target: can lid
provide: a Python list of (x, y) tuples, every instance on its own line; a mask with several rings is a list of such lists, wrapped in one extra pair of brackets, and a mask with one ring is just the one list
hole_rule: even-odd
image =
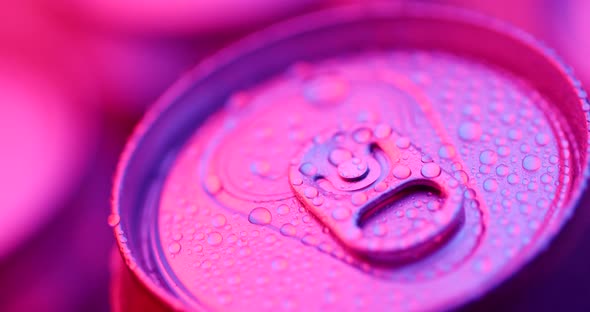
[[(264, 274), (265, 265), (281, 269), (304, 254), (314, 260), (302, 262), (321, 268), (283, 272), (287, 277), (274, 280), (280, 285), (260, 287), (279, 298), (298, 276), (310, 279), (338, 277), (347, 280), (347, 287), (337, 289), (344, 298), (353, 298), (360, 285), (372, 284), (361, 304), (386, 304), (407, 309), (448, 309), (477, 298), (509, 277), (545, 248), (573, 212), (588, 177), (588, 101), (568, 68), (550, 51), (525, 34), (503, 24), (454, 9), (422, 4), (373, 5), (339, 8), (282, 24), (245, 40), (209, 59), (182, 80), (147, 114), (128, 145), (119, 166), (114, 193), (112, 222), (120, 248), (130, 268), (151, 291), (175, 308), (209, 308), (248, 301), (230, 300), (223, 288), (231, 289), (230, 269), (207, 275), (205, 261), (197, 268), (181, 244), (193, 245), (175, 232), (193, 222), (206, 242), (196, 254), (209, 258), (240, 245), (238, 236), (230, 231), (259, 226), (250, 232), (252, 242), (268, 243), (266, 253), (285, 252), (281, 260), (246, 255), (244, 262), (261, 264), (248, 272)], [(442, 193), (444, 217), (419, 235), (412, 236), (401, 246), (379, 238), (364, 239), (357, 235), (364, 213), (382, 205), (377, 193), (388, 188), (370, 183), (412, 179)], [(254, 127), (260, 121), (271, 121), (276, 128), (289, 127), (289, 116), (273, 114), (268, 102), (255, 99), (288, 83), (305, 89), (304, 97), (317, 99), (318, 110), (345, 118), (344, 135), (335, 136), (334, 125), (320, 113), (306, 121), (306, 130), (320, 136), (305, 135), (307, 146), (293, 145), (295, 158), (266, 149), (255, 155), (270, 155), (285, 163), (290, 175), (275, 175), (264, 162), (254, 162), (252, 167), (244, 166), (247, 156), (240, 148), (272, 135)], [(306, 65), (290, 68), (300, 78), (289, 80), (279, 73), (298, 61), (317, 62), (319, 67), (342, 70), (345, 80), (360, 74), (394, 87), (396, 95), (384, 95), (400, 106), (417, 108), (421, 114), (410, 115), (418, 125), (430, 124), (403, 132), (406, 114), (381, 109), (379, 114), (338, 115), (331, 104), (335, 93), (336, 102), (349, 103), (338, 96), (349, 96), (335, 78), (328, 83), (308, 84)], [(293, 206), (304, 205), (316, 218), (318, 236), (299, 238), (303, 244), (286, 243), (289, 247), (274, 248), (259, 235), (282, 229), (279, 223), (287, 221), (272, 204), (290, 200), (294, 192), (299, 200)], [(460, 115), (445, 110), (454, 95), (433, 87), (428, 94), (420, 70), (429, 70), (439, 86), (452, 90), (453, 84), (468, 85), (461, 92), (479, 90), (493, 98), (496, 90), (506, 91), (507, 103), (522, 108), (513, 114), (503, 105), (467, 105)], [(245, 169), (259, 177), (253, 193), (234, 181)], [(317, 292), (323, 284), (317, 282), (297, 291), (319, 303), (324, 301)], [(214, 201), (221, 217), (209, 210), (191, 206), (195, 198)], [(508, 126), (505, 136), (492, 141), (492, 121)], [(389, 50), (403, 51), (393, 56), (397, 61), (361, 51)], [(360, 52), (362, 57), (344, 59), (348, 67), (324, 61)], [(407, 169), (383, 170), (385, 164), (394, 164), (400, 154)], [(383, 267), (371, 261), (411, 262), (410, 266)], [(297, 102), (284, 101), (273, 106), (294, 110)], [(390, 132), (380, 119), (384, 116), (397, 122)], [(234, 99), (228, 96), (243, 90), (253, 90), (254, 100), (240, 92)], [(478, 109), (491, 118), (470, 119)], [(337, 208), (329, 211), (314, 208), (328, 203)], [(394, 62), (396, 70), (416, 75), (398, 75), (387, 62)], [(535, 135), (530, 132), (545, 129), (553, 135)], [(500, 180), (487, 177), (493, 166)], [(367, 100), (353, 107), (378, 105)], [(259, 84), (271, 77), (280, 77), (272, 83)], [(460, 156), (467, 167), (451, 159)], [(210, 284), (227, 277), (218, 287)], [(314, 86), (320, 85), (331, 91), (326, 93)], [(517, 128), (516, 121), (524, 123), (526, 129)], [(370, 184), (370, 191), (355, 192)], [(335, 237), (339, 244), (331, 244), (328, 237)], [(321, 236), (329, 244), (323, 245), (316, 237)], [(415, 151), (403, 158), (404, 149)], [(391, 196), (404, 184), (398, 183)], [(504, 246), (505, 253), (494, 252)], [(232, 213), (222, 212), (230, 206)], [(360, 94), (371, 94), (366, 88)]]

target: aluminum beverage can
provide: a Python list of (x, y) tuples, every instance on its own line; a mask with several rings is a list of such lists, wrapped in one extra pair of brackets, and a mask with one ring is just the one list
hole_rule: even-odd
[(243, 40), (202, 63), (173, 87), (146, 115), (126, 147), (117, 173), (110, 219), (125, 266), (118, 265), (118, 292), (113, 294), (114, 309), (148, 309), (147, 297), (155, 309), (190, 310), (450, 310), (480, 300), (518, 273), (545, 250), (575, 212), (588, 178), (588, 103), (579, 83), (553, 52), (524, 33), (502, 23), (456, 9), (427, 4), (391, 3), (347, 6), (309, 15), (276, 26)]

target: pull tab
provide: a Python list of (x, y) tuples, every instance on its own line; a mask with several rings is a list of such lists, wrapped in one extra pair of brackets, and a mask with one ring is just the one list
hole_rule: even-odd
[[(364, 258), (394, 262), (404, 262), (410, 259), (416, 259), (441, 246), (445, 241), (463, 222), (463, 188), (456, 179), (443, 170), (426, 155), (422, 154), (409, 140), (394, 132), (389, 125), (362, 125), (351, 131), (334, 131), (325, 136), (318, 136), (293, 160), (289, 174), (291, 185), (297, 197), (333, 234), (347, 249)], [(380, 212), (405, 195), (420, 189), (431, 190), (443, 199), (444, 203), (436, 209), (423, 212), (428, 218), (418, 227), (413, 227), (401, 238), (382, 237), (366, 235), (362, 229), (363, 223), (373, 215)]]

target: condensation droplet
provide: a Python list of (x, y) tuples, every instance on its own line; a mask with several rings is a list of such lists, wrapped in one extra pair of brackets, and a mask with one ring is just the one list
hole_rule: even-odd
[(542, 133), (538, 133), (535, 137), (535, 141), (539, 146), (543, 146), (547, 145), (550, 141), (550, 137), (548, 134), (541, 132)]
[(258, 207), (253, 209), (250, 213), (248, 217), (248, 219), (251, 223), (259, 225), (265, 225), (269, 224), (272, 220), (272, 216), (271, 212), (267, 209), (263, 207)]
[(399, 165), (395, 167), (394, 167), (392, 171), (393, 176), (399, 179), (404, 179), (408, 178), (411, 174), (411, 169), (408, 167), (403, 165)]
[(520, 181), (520, 179), (518, 175), (513, 173), (514, 174), (510, 174), (507, 179), (509, 183), (514, 185), (515, 184), (519, 183)]
[(109, 226), (113, 227), (119, 224), (120, 222), (120, 216), (117, 214), (110, 214), (108, 217), (107, 221)]
[(278, 206), (276, 210), (278, 215), (282, 216), (288, 214), (290, 210), (289, 206), (285, 204), (282, 204)]
[(296, 227), (293, 225), (289, 223), (285, 223), (287, 224), (282, 225), (280, 229), (280, 233), (285, 236), (295, 236), (296, 232)]
[(325, 104), (335, 104), (340, 102), (347, 94), (349, 87), (347, 81), (336, 75), (322, 75), (308, 80), (304, 86), (303, 91), (305, 97), (312, 103)]
[(385, 236), (387, 233), (387, 227), (383, 224), (377, 224), (373, 226), (372, 231), (375, 236)]
[(340, 148), (336, 148), (330, 152), (329, 159), (330, 163), (331, 163), (336, 166), (340, 165), (342, 163), (351, 159), (353, 155), (351, 151), (344, 149)]
[(178, 254), (181, 250), (181, 244), (177, 242), (172, 242), (172, 243), (168, 245), (168, 251), (172, 254)]
[(522, 139), (522, 131), (518, 129), (510, 129), (508, 133), (508, 138), (514, 141), (518, 141), (518, 140)]
[(495, 164), (497, 160), (497, 153), (491, 150), (484, 150), (484, 151), (480, 153), (480, 158), (479, 156), (480, 161), (482, 164), (491, 165)]
[(349, 180), (354, 180), (363, 178), (368, 173), (369, 169), (367, 163), (357, 158), (351, 158), (351, 159), (342, 163), (338, 167), (338, 173), (341, 178)]
[(405, 149), (409, 148), (410, 144), (410, 139), (406, 137), (399, 137), (396, 141), (396, 146), (401, 149)]
[(205, 182), (205, 186), (206, 190), (209, 194), (214, 195), (220, 192), (222, 188), (222, 185), (220, 180), (217, 176), (211, 175), (206, 177)]
[(331, 213), (333, 219), (339, 221), (347, 220), (351, 215), (351, 210), (346, 207), (337, 207), (332, 211), (332, 215)]
[(371, 139), (373, 134), (372, 133), (371, 129), (367, 128), (361, 128), (356, 130), (355, 130), (352, 135), (354, 140), (358, 143), (368, 143)]
[(498, 190), (498, 183), (493, 179), (487, 179), (486, 181), (485, 179), (483, 186), (484, 190), (488, 191), (489, 192), (494, 192)]
[(424, 177), (429, 178), (433, 178), (437, 177), (441, 174), (441, 170), (440, 166), (435, 163), (428, 163), (423, 165), (421, 169), (421, 173)]
[(305, 163), (301, 165), (299, 169), (301, 173), (302, 173), (307, 176), (312, 176), (316, 174), (317, 173), (317, 169), (313, 164), (309, 163)]
[(482, 134), (482, 130), (479, 124), (472, 122), (464, 122), (459, 126), (458, 133), (460, 138), (466, 141), (472, 141), (479, 140)]
[(208, 234), (207, 239), (208, 244), (212, 246), (216, 246), (220, 244), (223, 240), (223, 236), (219, 233), (217, 232), (213, 232)]
[(386, 190), (388, 186), (386, 182), (382, 181), (382, 182), (377, 183), (374, 188), (375, 191), (378, 192), (382, 192)]
[(250, 171), (255, 175), (261, 176), (263, 177), (268, 175), (271, 169), (271, 166), (269, 162), (265, 161), (255, 161), (250, 164)]
[(496, 168), (496, 174), (498, 174), (500, 176), (507, 176), (509, 174), (510, 168), (507, 166), (502, 164), (497, 167)]
[(392, 132), (392, 128), (389, 125), (385, 124), (380, 124), (375, 127), (374, 136), (379, 139), (384, 139), (390, 136)]
[(532, 155), (528, 155), (523, 159), (522, 164), (523, 168), (529, 171), (534, 171), (538, 170), (541, 166), (541, 159), (536, 156)]
[(220, 214), (213, 216), (211, 220), (213, 226), (219, 228), (219, 227), (223, 227), (226, 223), (227, 221), (225, 216)]
[(351, 197), (351, 201), (353, 205), (359, 206), (365, 203), (367, 200), (368, 199), (366, 194), (362, 192), (358, 192), (360, 193), (354, 193)]
[(304, 194), (306, 198), (312, 199), (318, 196), (318, 191), (316, 188), (312, 187), (306, 187), (304, 190)]

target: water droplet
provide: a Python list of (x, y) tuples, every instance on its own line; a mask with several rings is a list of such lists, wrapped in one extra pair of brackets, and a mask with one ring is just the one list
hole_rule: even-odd
[(428, 163), (433, 162), (433, 160), (431, 156), (427, 155), (422, 155), (421, 157), (421, 161), (424, 163)]
[(476, 191), (470, 188), (464, 191), (464, 197), (467, 199), (475, 199), (476, 195)]
[(325, 104), (333, 104), (337, 103), (345, 97), (348, 91), (348, 83), (340, 77), (336, 75), (324, 75), (308, 80), (304, 87), (303, 91), (306, 98), (311, 102)]
[(521, 202), (526, 202), (528, 199), (528, 194), (525, 192), (517, 192), (516, 197), (517, 200)]
[(532, 155), (528, 155), (523, 159), (522, 164), (523, 168), (529, 171), (534, 171), (538, 170), (541, 166), (541, 159), (536, 156)]
[(250, 213), (248, 217), (248, 219), (251, 223), (259, 225), (265, 225), (269, 224), (272, 220), (272, 216), (270, 211), (267, 209), (263, 207), (258, 207), (253, 209)]
[(479, 172), (483, 174), (487, 174), (491, 172), (491, 167), (487, 165), (481, 165), (479, 168)]
[(392, 128), (389, 125), (385, 124), (380, 124), (375, 127), (375, 131), (374, 133), (376, 138), (380, 139), (384, 139), (390, 136), (392, 132)]
[(373, 226), (372, 231), (374, 235), (379, 236), (385, 236), (387, 233), (387, 227), (383, 224), (377, 224)]
[(466, 141), (472, 141), (479, 140), (482, 134), (482, 130), (479, 124), (472, 122), (463, 122), (459, 127), (458, 133), (460, 138)]
[(305, 234), (301, 239), (302, 243), (303, 243), (306, 245), (312, 246), (316, 246), (319, 242), (317, 238), (314, 235), (310, 234)]
[(466, 183), (469, 181), (469, 177), (467, 173), (465, 171), (461, 170), (457, 170), (454, 174), (455, 179), (456, 179), (465, 184)]
[(483, 186), (484, 190), (488, 191), (489, 192), (493, 192), (497, 191), (498, 187), (498, 183), (493, 179), (487, 179), (486, 181), (485, 179)]
[(517, 141), (521, 139), (522, 139), (522, 131), (518, 129), (511, 129), (510, 131), (509, 129), (508, 135), (509, 139), (514, 140), (512, 141)]
[(505, 157), (509, 155), (510, 153), (510, 148), (506, 146), (501, 146), (499, 147), (498, 148), (498, 154), (503, 157)]
[(520, 179), (518, 175), (513, 173), (514, 174), (510, 174), (507, 179), (510, 184), (516, 184), (520, 182)]
[(399, 137), (396, 141), (396, 146), (401, 149), (405, 149), (409, 148), (410, 144), (410, 139), (406, 137)]
[(282, 204), (278, 206), (276, 210), (277, 210), (277, 214), (281, 216), (288, 214), (290, 210), (289, 206), (285, 204)]
[(369, 171), (366, 161), (355, 158), (351, 158), (350, 160), (342, 163), (338, 166), (338, 173), (340, 177), (346, 180), (356, 180), (364, 178)]
[(224, 215), (218, 214), (211, 218), (212, 224), (213, 226), (218, 228), (224, 226), (226, 223), (226, 218)]
[(496, 168), (496, 173), (500, 176), (507, 176), (509, 174), (510, 168), (507, 166), (502, 164), (497, 167)]
[(223, 241), (223, 237), (220, 233), (216, 232), (211, 232), (213, 233), (209, 233), (207, 237), (207, 241), (211, 246), (215, 246), (219, 245)]
[(301, 165), (299, 169), (300, 172), (307, 176), (312, 176), (316, 174), (317, 173), (317, 169), (313, 164), (309, 163), (305, 163)]
[(338, 207), (333, 210), (331, 216), (332, 214), (333, 219), (339, 221), (347, 220), (351, 215), (351, 210), (346, 207)]
[(354, 140), (358, 143), (366, 143), (370, 141), (373, 135), (371, 129), (367, 128), (362, 128), (355, 130), (352, 135)]
[(485, 151), (481, 152), (479, 159), (482, 164), (491, 165), (495, 164), (498, 158), (496, 152), (495, 152), (491, 150), (483, 150)]
[(409, 167), (402, 165), (397, 165), (392, 171), (393, 176), (399, 179), (404, 179), (408, 178), (411, 174), (411, 170)]
[(337, 149), (332, 150), (329, 156), (329, 160), (333, 165), (337, 166), (346, 161), (350, 160), (353, 156), (351, 151), (345, 149), (339, 148), (335, 148)]
[(172, 243), (168, 245), (168, 251), (172, 254), (178, 254), (180, 252), (181, 248), (181, 244), (177, 242), (172, 242)]
[(214, 195), (220, 192), (222, 188), (222, 185), (220, 180), (217, 176), (211, 175), (206, 177), (205, 182), (205, 188), (206, 190), (209, 194)]
[(318, 196), (319, 197), (315, 197), (312, 201), (312, 203), (316, 206), (321, 206), (324, 202), (324, 197)]
[(405, 211), (406, 218), (407, 217), (411, 219), (415, 218), (416, 217), (418, 212), (417, 211), (417, 210), (413, 208), (410, 208)]
[(351, 197), (351, 201), (353, 205), (359, 206), (365, 203), (367, 200), (368, 199), (366, 194), (362, 192), (358, 192), (360, 193), (354, 193)]
[(538, 184), (534, 182), (530, 182), (527, 187), (529, 189), (527, 190), (536, 191), (538, 188)]
[(297, 186), (302, 185), (303, 181), (301, 177), (299, 176), (293, 176), (291, 180), (292, 184), (295, 186)]
[(455, 148), (451, 145), (450, 144), (446, 144), (442, 146), (441, 146), (438, 152), (438, 155), (443, 158), (449, 159), (455, 157), (456, 153), (456, 152)]
[(374, 188), (375, 191), (378, 192), (382, 192), (386, 190), (388, 186), (386, 182), (382, 181), (382, 182), (377, 183)]
[(306, 197), (312, 199), (318, 196), (318, 191), (316, 188), (312, 187), (306, 187), (304, 191), (305, 198)]
[(107, 221), (109, 226), (113, 227), (119, 224), (120, 222), (120, 216), (117, 214), (110, 214), (108, 217)]
[(543, 146), (547, 145), (550, 141), (550, 137), (548, 134), (544, 133), (538, 133), (535, 137), (535, 141), (539, 146)]
[(427, 209), (431, 211), (435, 211), (439, 209), (440, 207), (440, 202), (438, 201), (429, 201), (427, 205)]
[(429, 178), (433, 178), (438, 177), (441, 173), (441, 168), (435, 163), (427, 163), (422, 166), (421, 173), (424, 177)]
[(295, 236), (296, 234), (296, 227), (293, 225), (289, 223), (285, 223), (287, 224), (282, 225), (280, 229), (280, 233), (285, 236)]
[(548, 174), (543, 174), (541, 177), (541, 182), (547, 184), (552, 182), (553, 180), (552, 176)]
[(270, 163), (266, 161), (256, 161), (250, 164), (250, 170), (254, 175), (263, 176), (267, 176), (270, 171), (271, 167)]

